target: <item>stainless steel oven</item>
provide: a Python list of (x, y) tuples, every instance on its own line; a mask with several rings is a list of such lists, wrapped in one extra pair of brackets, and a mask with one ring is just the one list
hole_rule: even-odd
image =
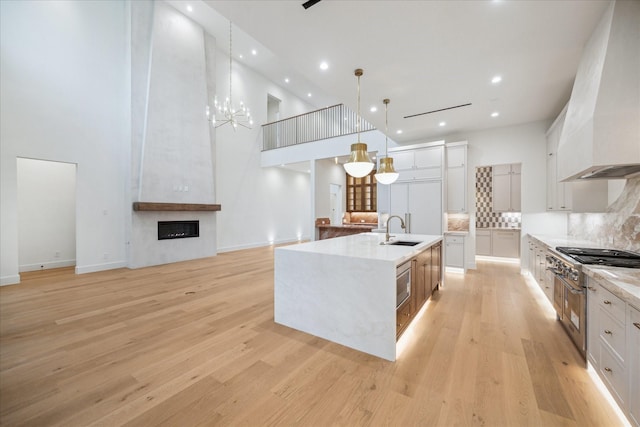
[(396, 302), (396, 308), (400, 307), (403, 303), (409, 299), (411, 295), (411, 261), (406, 262), (397, 267), (396, 274), (396, 293), (397, 297)]
[(553, 284), (554, 290), (554, 299), (553, 303), (558, 318), (582, 356), (586, 359), (586, 289), (584, 285), (581, 270), (581, 265), (573, 263), (556, 253), (550, 252), (547, 259), (548, 269), (553, 272), (554, 280)]

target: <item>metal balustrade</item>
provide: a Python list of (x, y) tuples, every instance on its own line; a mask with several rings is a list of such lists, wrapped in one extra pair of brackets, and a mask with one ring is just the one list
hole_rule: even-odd
[[(357, 114), (342, 104), (339, 104), (263, 125), (263, 151), (286, 147), (304, 143), (357, 133)], [(360, 132), (375, 130), (375, 127), (361, 117), (361, 127)]]

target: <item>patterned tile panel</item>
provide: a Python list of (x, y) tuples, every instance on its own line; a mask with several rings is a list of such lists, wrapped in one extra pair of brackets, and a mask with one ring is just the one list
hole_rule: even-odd
[(476, 167), (476, 228), (481, 228), (502, 227), (506, 228), (515, 227), (521, 228), (521, 213), (515, 212), (501, 213), (492, 211), (492, 166)]

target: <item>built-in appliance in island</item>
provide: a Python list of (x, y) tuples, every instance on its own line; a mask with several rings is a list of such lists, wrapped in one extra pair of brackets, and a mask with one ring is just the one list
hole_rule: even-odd
[[(439, 286), (442, 270), (440, 253), (442, 236), (411, 234), (397, 234), (390, 244), (383, 244), (386, 236), (380, 233), (365, 233), (275, 248), (274, 315), (275, 322), (391, 361), (396, 361), (396, 338), (406, 325), (405, 319), (411, 319), (416, 307), (430, 296), (433, 289)], [(439, 263), (427, 271), (432, 262)], [(405, 323), (398, 324), (400, 316)], [(408, 242), (419, 242), (411, 246)]]

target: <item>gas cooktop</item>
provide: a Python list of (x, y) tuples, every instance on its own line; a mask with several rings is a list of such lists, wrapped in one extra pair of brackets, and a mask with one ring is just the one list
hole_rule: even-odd
[(640, 254), (628, 251), (610, 249), (588, 248), (562, 247), (556, 247), (557, 251), (567, 255), (581, 264), (609, 266), (617, 267), (640, 268)]

